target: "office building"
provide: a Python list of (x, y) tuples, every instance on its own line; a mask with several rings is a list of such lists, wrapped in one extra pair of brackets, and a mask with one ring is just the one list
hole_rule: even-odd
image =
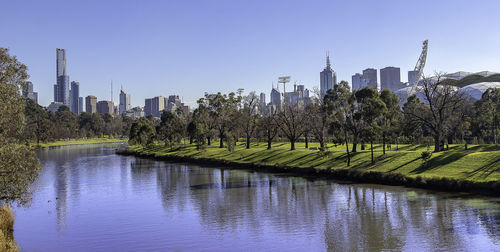
[(322, 99), (328, 90), (332, 89), (335, 84), (336, 84), (336, 74), (332, 68), (330, 62), (329, 55), (327, 55), (326, 62), (326, 66), (322, 72), (320, 72), (320, 91), (321, 99)]
[(260, 95), (260, 99), (259, 103), (260, 101), (260, 106), (263, 107), (267, 106), (266, 105), (266, 98), (265, 93), (261, 92)]
[(154, 117), (161, 117), (161, 113), (162, 113), (165, 107), (165, 98), (162, 96), (158, 96), (153, 98), (152, 99), (152, 103), (151, 107), (152, 109), (152, 113)]
[(357, 90), (361, 88), (362, 88), (362, 75), (359, 73), (355, 73), (357, 74), (352, 75), (352, 81), (351, 85), (352, 91)]
[(413, 71), (408, 71), (408, 83), (409, 85), (413, 85), (417, 76), (418, 72), (419, 71), (411, 70)]
[(80, 113), (84, 112), (83, 107), (83, 97), (78, 97), (79, 103), (79, 113)]
[(57, 83), (54, 86), (54, 102), (60, 102), (69, 107), (70, 107), (70, 94), (69, 83), (70, 85), (69, 77), (66, 73), (66, 60), (65, 49), (61, 49), (57, 48), (56, 51), (56, 79)]
[(364, 87), (366, 86), (371, 87), (375, 89), (379, 89), (377, 87), (377, 70), (372, 68), (368, 68), (364, 70), (363, 69), (361, 86)]
[(97, 103), (97, 112), (100, 114), (108, 114), (113, 115), (114, 113), (114, 105), (112, 101), (100, 101), (98, 102)]
[(120, 97), (119, 110), (119, 114), (123, 114), (127, 111), (131, 109), (130, 98), (130, 94), (125, 93), (121, 88), (120, 93)]
[(86, 106), (86, 112), (91, 113), (96, 113), (97, 111), (97, 100), (96, 96), (90, 95), (85, 98)]
[(73, 81), (71, 82), (70, 99), (70, 111), (77, 115), (81, 113), (82, 111), (80, 110), (79, 87), (79, 82)]
[(394, 92), (395, 91), (400, 89), (404, 87), (403, 86), (400, 79), (400, 68), (394, 67), (388, 67), (380, 69), (380, 82), (381, 90), (387, 89)]
[(150, 98), (146, 98), (145, 101), (144, 111), (144, 115), (147, 116), (152, 115), (152, 99)]
[(280, 91), (276, 88), (272, 88), (270, 96), (270, 101), (271, 105), (274, 105), (279, 107), (281, 104), (281, 96)]
[(37, 92), (33, 92), (33, 86), (32, 82), (28, 81), (24, 87), (23, 88), (23, 92), (22, 90), (23, 97), (28, 98), (32, 100), (36, 103), (38, 104), (38, 96)]

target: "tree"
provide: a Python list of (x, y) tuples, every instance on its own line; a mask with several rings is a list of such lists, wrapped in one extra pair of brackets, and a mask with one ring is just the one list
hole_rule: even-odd
[(229, 137), (232, 122), (231, 119), (233, 115), (237, 110), (238, 104), (240, 103), (240, 99), (236, 97), (234, 93), (232, 92), (227, 95), (226, 94), (222, 95), (220, 92), (215, 95), (210, 95), (206, 94), (204, 99), (208, 100), (208, 108), (210, 116), (214, 118), (215, 123), (215, 127), (218, 133), (218, 136), (220, 140), (219, 148), (224, 148), (224, 144), (223, 139)]
[(477, 123), (484, 129), (491, 132), (491, 137), (495, 145), (498, 145), (498, 129), (500, 125), (500, 89), (496, 89), (488, 88), (483, 94), (480, 100), (476, 101), (474, 105), (475, 109)]
[(281, 110), (278, 114), (278, 118), (277, 123), (281, 131), (288, 139), (291, 145), (290, 149), (295, 151), (295, 142), (303, 135), (305, 128), (305, 117), (303, 111), (298, 104), (292, 104), (285, 102)]
[(417, 99), (409, 97), (403, 108), (404, 113), (410, 116), (412, 120), (422, 123), (423, 126), (429, 129), (434, 139), (434, 152), (439, 152), (443, 150), (444, 142), (444, 138), (452, 128), (454, 120), (459, 117), (460, 109), (466, 101), (463, 94), (460, 92), (456, 92), (456, 87), (451, 85), (446, 79), (442, 81), (441, 74), (437, 74), (435, 80), (428, 78), (423, 78), (422, 91), (425, 103), (421, 102)]
[(20, 94), (20, 90), (25, 84), (25, 82), (28, 77), (26, 66), (19, 62), (14, 56), (10, 56), (7, 49), (0, 47), (0, 153), (0, 201), (7, 202), (11, 202), (16, 201), (22, 204), (27, 202), (31, 196), (31, 192), (29, 186), (35, 181), (39, 174), (40, 166), (36, 154), (25, 145), (20, 145), (20, 140), (24, 131), (25, 123), (25, 118), (24, 114), (25, 106), (25, 101)]
[(347, 166), (350, 166), (349, 138), (350, 129), (354, 124), (354, 113), (355, 109), (354, 102), (354, 97), (350, 91), (348, 83), (344, 81), (339, 82), (341, 83), (334, 85), (333, 89), (328, 90), (324, 98), (324, 105), (327, 112), (331, 115), (332, 119), (331, 123), (333, 128), (341, 131), (343, 136), (343, 141), (345, 142), (347, 158)]
[(132, 124), (129, 135), (129, 143), (132, 144), (146, 145), (150, 145), (154, 142), (155, 134), (156, 134), (154, 130), (153, 126), (150, 121), (146, 118), (139, 118), (141, 119), (137, 120)]
[(322, 104), (311, 103), (306, 106), (305, 111), (306, 120), (307, 126), (310, 130), (313, 135), (318, 141), (322, 150), (325, 148), (326, 139), (327, 135), (327, 129), (330, 123), (330, 118), (327, 112), (327, 107), (324, 103)]
[(265, 137), (267, 144), (267, 149), (271, 149), (273, 140), (277, 134), (279, 129), (277, 122), (278, 118), (277, 117), (277, 113), (276, 109), (272, 109), (272, 107), (261, 106), (262, 116), (258, 122), (258, 128), (260, 133)]
[(365, 126), (362, 131), (364, 138), (370, 142), (371, 152), (371, 159), (372, 165), (374, 162), (373, 142), (376, 136), (380, 133), (381, 129), (379, 124), (377, 123), (377, 119), (386, 111), (386, 107), (384, 103), (380, 98), (377, 90), (370, 87), (366, 87), (358, 90), (355, 94), (361, 116)]
[(243, 108), (239, 111), (241, 111), (241, 126), (245, 134), (246, 140), (246, 148), (249, 149), (250, 147), (250, 139), (254, 134), (257, 124), (258, 115), (257, 112), (259, 101), (259, 99), (254, 90), (247, 95), (247, 96), (243, 97)]
[(164, 141), (166, 146), (170, 146), (171, 147), (179, 143), (182, 139), (183, 133), (185, 129), (185, 125), (183, 121), (179, 115), (175, 114), (170, 111), (164, 110), (161, 115), (161, 120), (157, 130), (158, 135), (159, 139)]
[(386, 155), (386, 147), (387, 137), (391, 138), (392, 136), (397, 134), (399, 129), (399, 123), (401, 116), (401, 109), (399, 105), (399, 99), (396, 94), (389, 90), (385, 89), (380, 93), (380, 98), (383, 102), (385, 104), (386, 110), (384, 110), (380, 119), (380, 123), (382, 132), (382, 138), (383, 154)]

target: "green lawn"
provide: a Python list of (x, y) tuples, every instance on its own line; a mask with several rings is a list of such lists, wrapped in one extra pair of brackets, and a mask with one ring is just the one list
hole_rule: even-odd
[[(41, 143), (38, 147), (42, 148), (51, 147), (61, 146), (72, 145), (89, 144), (100, 143), (107, 143), (124, 142), (128, 140), (126, 139), (114, 138), (89, 138), (87, 139), (76, 139), (60, 140), (52, 142)], [(32, 143), (31, 146), (36, 147), (37, 147), (36, 143)]]
[[(433, 153), (428, 165), (424, 166), (421, 157), (421, 152), (427, 150), (427, 145), (412, 146), (408, 145), (400, 145), (398, 152), (393, 144), (392, 151), (388, 151), (385, 157), (381, 153), (381, 145), (377, 145), (375, 154), (376, 162), (373, 166), (371, 162), (369, 149), (352, 154), (351, 167), (348, 169), (355, 169), (361, 171), (374, 171), (392, 173), (399, 173), (410, 177), (439, 178), (444, 177), (479, 182), (500, 181), (500, 151), (498, 147), (488, 145), (474, 146), (469, 146), (469, 150), (465, 151), (462, 145), (450, 145), (450, 150), (439, 153)], [(233, 153), (224, 148), (218, 148), (214, 145), (198, 151), (194, 146), (185, 146), (177, 147), (172, 150), (162, 145), (156, 145), (149, 148), (141, 146), (129, 146), (129, 150), (147, 154), (154, 154), (159, 156), (170, 155), (194, 158), (207, 158), (230, 161), (230, 162), (281, 166), (305, 168), (313, 167), (319, 169), (346, 169), (346, 159), (345, 146), (340, 145), (336, 147), (330, 144), (330, 151), (326, 154), (313, 150), (303, 148), (303, 143), (298, 143), (298, 150), (290, 151), (288, 143), (273, 143), (273, 149), (269, 150), (265, 149), (266, 143), (253, 143), (251, 149), (243, 149), (244, 143), (239, 143)], [(317, 147), (317, 142), (309, 146)]]

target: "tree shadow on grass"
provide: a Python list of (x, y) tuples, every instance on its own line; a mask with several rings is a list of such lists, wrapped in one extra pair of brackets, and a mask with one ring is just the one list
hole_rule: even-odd
[(500, 157), (495, 160), (479, 168), (474, 170), (474, 171), (464, 173), (469, 177), (473, 177), (476, 176), (480, 178), (485, 178), (495, 172), (500, 171)]
[(444, 153), (440, 155), (430, 159), (426, 165), (422, 164), (417, 168), (410, 172), (410, 174), (419, 174), (439, 167), (450, 163), (458, 161), (458, 160), (467, 155), (467, 153), (463, 152), (450, 152), (448, 153)]

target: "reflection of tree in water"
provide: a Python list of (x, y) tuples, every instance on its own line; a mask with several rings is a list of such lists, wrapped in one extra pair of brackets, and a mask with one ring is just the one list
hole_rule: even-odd
[(268, 174), (180, 165), (159, 163), (144, 165), (155, 168), (158, 188), (162, 198), (162, 203), (166, 211), (183, 211), (188, 204), (193, 204), (203, 226), (211, 232), (223, 233), (247, 230), (255, 237), (263, 235), (264, 226), (268, 226), (275, 231), (277, 236), (323, 234), (325, 245), (328, 250), (378, 250), (382, 249), (409, 250), (421, 248), (432, 249), (435, 244), (439, 248), (459, 249), (468, 247), (468, 235), (483, 231), (492, 239), (498, 241), (499, 234), (499, 214), (488, 210), (479, 210), (464, 203), (462, 199), (455, 200), (423, 191), (413, 191), (396, 187), (390, 187), (371, 185), (344, 185), (324, 180), (308, 181), (302, 178), (272, 175)]

